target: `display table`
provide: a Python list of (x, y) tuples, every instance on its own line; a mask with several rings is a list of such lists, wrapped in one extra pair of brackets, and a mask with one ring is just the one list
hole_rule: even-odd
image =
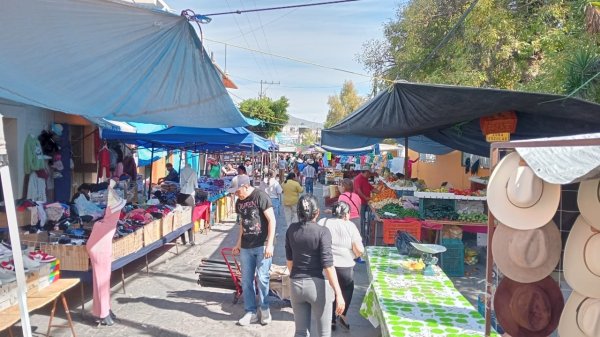
[[(450, 279), (443, 273), (439, 267), (435, 266), (436, 276), (424, 276), (419, 273), (406, 271), (400, 266), (401, 257), (397, 252), (396, 248), (384, 247), (367, 247), (367, 256), (368, 270), (371, 283), (363, 301), (360, 311), (361, 315), (368, 319), (375, 327), (380, 326), (383, 337), (393, 336), (418, 337), (474, 337), (484, 336), (485, 326), (485, 320), (460, 292), (456, 289)], [(493, 332), (490, 336), (500, 336)]]

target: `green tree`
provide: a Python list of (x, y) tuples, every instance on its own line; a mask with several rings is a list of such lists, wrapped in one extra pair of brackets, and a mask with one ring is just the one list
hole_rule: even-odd
[(345, 81), (339, 94), (329, 96), (328, 101), (329, 108), (326, 120), (324, 124), (325, 128), (331, 127), (341, 120), (349, 114), (357, 109), (365, 100), (363, 97), (359, 96), (352, 81)]
[(314, 132), (312, 132), (314, 131), (309, 129), (301, 134), (301, 145), (306, 146), (314, 145), (316, 143), (317, 139), (317, 138)]
[(282, 96), (278, 100), (274, 100), (268, 97), (263, 97), (255, 99), (248, 99), (241, 102), (239, 108), (243, 115), (247, 117), (264, 121), (259, 126), (248, 127), (248, 129), (266, 138), (271, 137), (280, 132), (289, 119), (287, 111), (290, 103), (286, 97)]
[[(475, 0), (411, 0), (397, 8), (395, 19), (384, 24), (384, 40), (372, 40), (364, 44), (363, 53), (357, 57), (370, 73), (388, 79), (380, 86), (388, 86), (392, 80), (462, 85), (565, 94), (572, 88), (581, 86), (594, 76), (600, 51), (598, 37), (589, 27), (585, 13), (589, 1), (571, 0), (479, 0), (465, 18), (460, 19)], [(598, 101), (596, 80), (584, 86), (584, 97)]]

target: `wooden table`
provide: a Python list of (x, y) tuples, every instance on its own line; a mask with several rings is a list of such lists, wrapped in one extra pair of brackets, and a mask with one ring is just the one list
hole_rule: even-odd
[[(65, 292), (79, 284), (80, 279), (59, 279), (47, 287), (40, 290), (30, 291), (27, 295), (27, 302), (28, 312), (30, 313), (47, 305), (53, 302), (53, 305), (49, 319), (48, 328), (46, 336), (50, 336), (51, 327), (68, 327), (72, 330), (72, 335), (76, 336), (72, 320), (65, 295)], [(0, 331), (9, 329), (9, 336), (13, 336), (11, 328), (14, 324), (20, 321), (20, 313), (18, 304), (0, 311)], [(52, 323), (59, 297), (61, 301), (68, 321), (68, 325), (52, 325)]]

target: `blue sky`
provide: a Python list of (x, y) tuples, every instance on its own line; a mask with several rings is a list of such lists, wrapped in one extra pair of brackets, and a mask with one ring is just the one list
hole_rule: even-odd
[[(202, 26), (205, 38), (244, 47), (304, 60), (319, 64), (367, 74), (356, 58), (356, 54), (361, 53), (363, 43), (374, 38), (379, 39), (383, 38), (382, 25), (394, 17), (400, 0), (363, 0), (356, 2), (254, 13), (213, 16), (211, 23)], [(328, 110), (327, 97), (339, 92), (344, 80), (353, 80), (361, 95), (366, 95), (371, 91), (369, 78), (321, 68), (252, 52), (214, 42), (205, 41), (206, 50), (214, 53), (217, 63), (228, 72), (240, 89), (230, 91), (235, 102), (245, 99), (257, 97), (260, 90), (260, 81), (280, 82), (280, 85), (263, 85), (267, 96), (274, 98), (285, 96), (291, 101), (288, 112), (297, 117), (319, 122), (324, 122)], [(177, 13), (184, 9), (192, 9), (196, 14), (200, 14), (320, 2), (322, 0), (165, 0)]]

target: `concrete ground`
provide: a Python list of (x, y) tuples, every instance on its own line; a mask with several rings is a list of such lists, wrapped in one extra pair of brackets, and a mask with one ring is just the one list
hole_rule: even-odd
[[(274, 299), (271, 306), (273, 321), (268, 327), (255, 324), (245, 327), (236, 326), (236, 322), (244, 312), (242, 303), (232, 304), (233, 290), (199, 286), (197, 282), (198, 277), (195, 270), (202, 258), (221, 259), (220, 248), (234, 245), (238, 233), (231, 218), (229, 222), (215, 225), (207, 235), (196, 234), (196, 245), (178, 245), (179, 255), (173, 246), (160, 249), (149, 255), (150, 264), (149, 273), (146, 273), (145, 262), (143, 258), (125, 267), (126, 288), (124, 292), (120, 282), (121, 273), (115, 272), (112, 276), (112, 309), (117, 316), (116, 325), (109, 327), (98, 327), (90, 316), (91, 300), (91, 286), (85, 283), (85, 312), (81, 313), (80, 289), (76, 289), (68, 293), (68, 300), (75, 324), (75, 330), (78, 336), (167, 336), (173, 337), (196, 336), (218, 337), (229, 336), (294, 336), (293, 310), (284, 302)], [(356, 265), (355, 276), (356, 287), (349, 313), (351, 327), (349, 331), (339, 327), (332, 336), (359, 337), (371, 337), (380, 336), (380, 330), (372, 327), (358, 312), (369, 282), (365, 264)], [(468, 277), (454, 279), (456, 286), (475, 305), (478, 292), (484, 291), (484, 281), (480, 279), (484, 267), (478, 266), (480, 272)], [(35, 311), (31, 317), (34, 337), (45, 335), (48, 322), (49, 308)], [(284, 240), (286, 226), (277, 226), (277, 235), (274, 264), (285, 265)], [(54, 336), (71, 336), (70, 329), (57, 328), (50, 334)], [(57, 310), (56, 324), (66, 323), (65, 315), (60, 305)], [(16, 336), (21, 336), (20, 325), (13, 327)], [(315, 187), (315, 195), (321, 195), (321, 184)], [(277, 219), (279, 224), (284, 224), (283, 213)], [(0, 336), (7, 335), (5, 330)]]

